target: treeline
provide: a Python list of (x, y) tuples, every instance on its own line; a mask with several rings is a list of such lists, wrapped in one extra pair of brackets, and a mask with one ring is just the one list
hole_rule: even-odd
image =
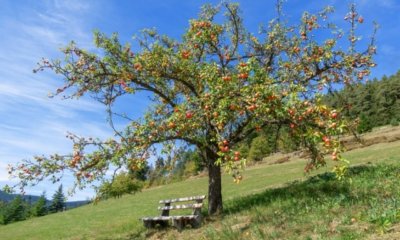
[(42, 194), (39, 199), (32, 203), (23, 198), (21, 195), (18, 195), (12, 200), (8, 202), (4, 201), (0, 201), (0, 224), (4, 225), (15, 222), (25, 220), (30, 218), (44, 216), (48, 214), (53, 213), (64, 211), (66, 208), (66, 199), (62, 189), (62, 184), (54, 194), (50, 203), (46, 199), (45, 193)]
[(332, 94), (327, 94), (325, 100), (327, 104), (336, 108), (341, 109), (344, 115), (351, 119), (359, 119), (358, 130), (359, 133), (370, 131), (372, 128), (390, 124), (395, 126), (399, 124), (400, 116), (400, 70), (396, 74), (389, 77), (383, 76), (381, 80), (375, 79), (364, 84), (359, 84), (352, 87), (347, 87), (342, 90), (333, 92)]

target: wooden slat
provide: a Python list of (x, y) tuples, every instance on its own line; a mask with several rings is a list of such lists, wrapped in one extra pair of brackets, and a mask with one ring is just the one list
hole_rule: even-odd
[(166, 221), (172, 219), (177, 219), (175, 220), (184, 219), (195, 219), (200, 216), (194, 215), (181, 215), (179, 216), (163, 216), (151, 217), (147, 217), (141, 218), (141, 220), (146, 221)]
[(182, 216), (172, 216), (173, 221), (174, 220), (187, 219), (195, 219), (199, 217), (200, 216), (194, 215), (184, 215)]
[[(186, 220), (190, 220), (190, 224), (193, 226), (198, 226), (201, 222), (201, 214), (200, 212), (203, 205), (202, 201), (207, 197), (204, 195), (201, 196), (196, 196), (181, 198), (174, 199), (164, 200), (159, 201), (160, 204), (165, 204), (165, 206), (159, 207), (157, 208), (162, 211), (161, 216), (149, 217), (145, 217), (141, 218), (146, 228), (152, 228), (159, 224), (163, 226), (167, 226), (172, 219), (173, 225), (178, 227), (178, 230), (183, 228)], [(178, 209), (194, 209), (192, 215), (181, 215), (169, 216), (169, 211)], [(186, 201), (194, 201), (195, 203), (182, 204), (178, 205), (169, 205), (172, 203), (179, 202), (183, 202)], [(165, 212), (167, 214), (162, 214)]]
[(204, 200), (206, 196), (204, 195), (200, 196), (187, 197), (174, 199), (162, 200), (159, 201), (160, 204), (170, 203), (186, 201), (200, 200)]
[(144, 221), (157, 221), (161, 220), (165, 221), (169, 220), (173, 218), (173, 216), (159, 216), (155, 217), (145, 217), (141, 219)]
[(170, 210), (185, 209), (202, 208), (203, 204), (201, 203), (196, 203), (194, 204), (190, 204), (174, 205), (170, 206), (158, 207), (159, 210)]

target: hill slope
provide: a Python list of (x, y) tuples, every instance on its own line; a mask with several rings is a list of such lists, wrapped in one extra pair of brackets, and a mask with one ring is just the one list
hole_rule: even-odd
[[(161, 199), (192, 195), (206, 194), (207, 186), (207, 178), (198, 178), (172, 184), (149, 189), (132, 196), (125, 196), (119, 199), (111, 199), (95, 205), (89, 205), (68, 211), (43, 217), (37, 218), (0, 227), (0, 239), (134, 239), (146, 237), (146, 232), (139, 219), (140, 217), (158, 215), (157, 202)], [(277, 165), (258, 165), (246, 170), (244, 174), (244, 181), (239, 184), (233, 183), (230, 176), (223, 176), (223, 192), (224, 200), (230, 212), (239, 207), (228, 207), (233, 203), (248, 195), (262, 193), (268, 188), (281, 186), (285, 183), (295, 180), (305, 180), (309, 176), (304, 176), (303, 169), (306, 160), (301, 159)], [(346, 157), (354, 164), (383, 162), (387, 163), (400, 161), (400, 141), (390, 143), (378, 144), (366, 148), (354, 150), (346, 153)], [(202, 235), (206, 238), (212, 238), (217, 225), (223, 226), (228, 223), (208, 222), (201, 229), (184, 231), (178, 238), (193, 238), (192, 234), (196, 234), (196, 238)], [(175, 230), (166, 232), (165, 238), (175, 239), (177, 234)], [(241, 213), (232, 215), (228, 214), (224, 219), (239, 219)], [(330, 170), (332, 166), (328, 166), (313, 173), (313, 175)], [(154, 238), (158, 238), (159, 232), (155, 232)], [(253, 207), (247, 204), (248, 211)], [(241, 221), (235, 220), (238, 225)], [(221, 228), (222, 234), (225, 230)], [(249, 220), (244, 218), (244, 222)]]
[[(5, 192), (0, 190), (0, 201), (3, 201), (8, 202), (13, 200), (18, 194), (9, 194)], [(40, 198), (39, 196), (29, 195), (25, 195), (21, 197), (28, 202), (35, 202)]]

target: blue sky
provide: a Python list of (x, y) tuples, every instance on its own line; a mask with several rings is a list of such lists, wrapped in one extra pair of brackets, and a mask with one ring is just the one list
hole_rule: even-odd
[[(6, 165), (37, 154), (68, 153), (72, 145), (65, 137), (67, 131), (83, 136), (90, 136), (102, 138), (111, 137), (112, 133), (106, 122), (105, 108), (87, 96), (78, 100), (62, 100), (58, 98), (48, 98), (48, 93), (62, 85), (62, 79), (50, 72), (33, 74), (32, 70), (41, 58), (61, 58), (59, 48), (74, 40), (80, 46), (95, 51), (92, 44), (92, 31), (96, 29), (106, 33), (119, 32), (122, 42), (131, 41), (134, 34), (147, 27), (156, 27), (160, 32), (178, 38), (188, 26), (188, 20), (197, 16), (200, 6), (207, 2), (216, 3), (220, 1), (172, 0), (121, 0), (117, 1), (97, 0), (82, 1), (78, 0), (43, 0), (39, 1), (29, 0), (0, 0), (0, 186), (11, 183), (6, 172)], [(381, 25), (377, 38), (378, 54), (375, 59), (378, 64), (371, 74), (376, 77), (393, 74), (400, 69), (400, 46), (399, 42), (400, 32), (400, 0), (355, 0), (359, 10), (365, 19), (360, 34), (365, 38), (369, 37), (372, 31), (372, 21), (376, 20)], [(291, 22), (298, 19), (303, 11), (316, 11), (327, 5), (335, 6), (333, 18), (337, 24), (343, 24), (343, 18), (351, 1), (341, 0), (287, 0), (284, 9)], [(274, 0), (262, 1), (239, 1), (247, 27), (255, 33), (260, 23), (266, 23), (274, 17)], [(45, 182), (36, 187), (27, 189), (29, 194), (39, 194), (45, 190), (49, 198), (58, 186)], [(138, 115), (145, 109), (146, 101), (142, 96), (125, 101), (123, 107), (134, 106)], [(94, 195), (92, 190), (77, 192), (70, 200), (85, 199)], [(67, 176), (64, 183), (67, 189), (71, 184), (71, 179)]]

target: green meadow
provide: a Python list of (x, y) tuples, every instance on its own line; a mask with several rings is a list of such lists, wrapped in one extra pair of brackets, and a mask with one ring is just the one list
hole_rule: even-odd
[[(338, 182), (330, 172), (333, 163), (306, 176), (303, 170), (306, 159), (295, 159), (285, 163), (272, 165), (262, 164), (250, 167), (244, 173), (244, 180), (237, 185), (228, 174), (223, 176), (223, 193), (225, 213), (221, 218), (212, 218), (205, 216), (203, 226), (198, 229), (186, 229), (180, 233), (173, 228), (146, 230), (139, 219), (144, 216), (155, 216), (159, 214), (157, 208), (159, 200), (207, 193), (207, 177), (201, 177), (144, 190), (136, 194), (108, 200), (59, 213), (2, 226), (0, 226), (0, 239), (208, 239), (359, 239), (384, 237), (395, 234), (397, 224), (400, 219), (400, 187), (397, 183), (400, 176), (400, 141), (377, 144), (347, 152), (345, 156), (352, 165), (347, 183)], [(206, 215), (206, 207), (202, 208)]]

